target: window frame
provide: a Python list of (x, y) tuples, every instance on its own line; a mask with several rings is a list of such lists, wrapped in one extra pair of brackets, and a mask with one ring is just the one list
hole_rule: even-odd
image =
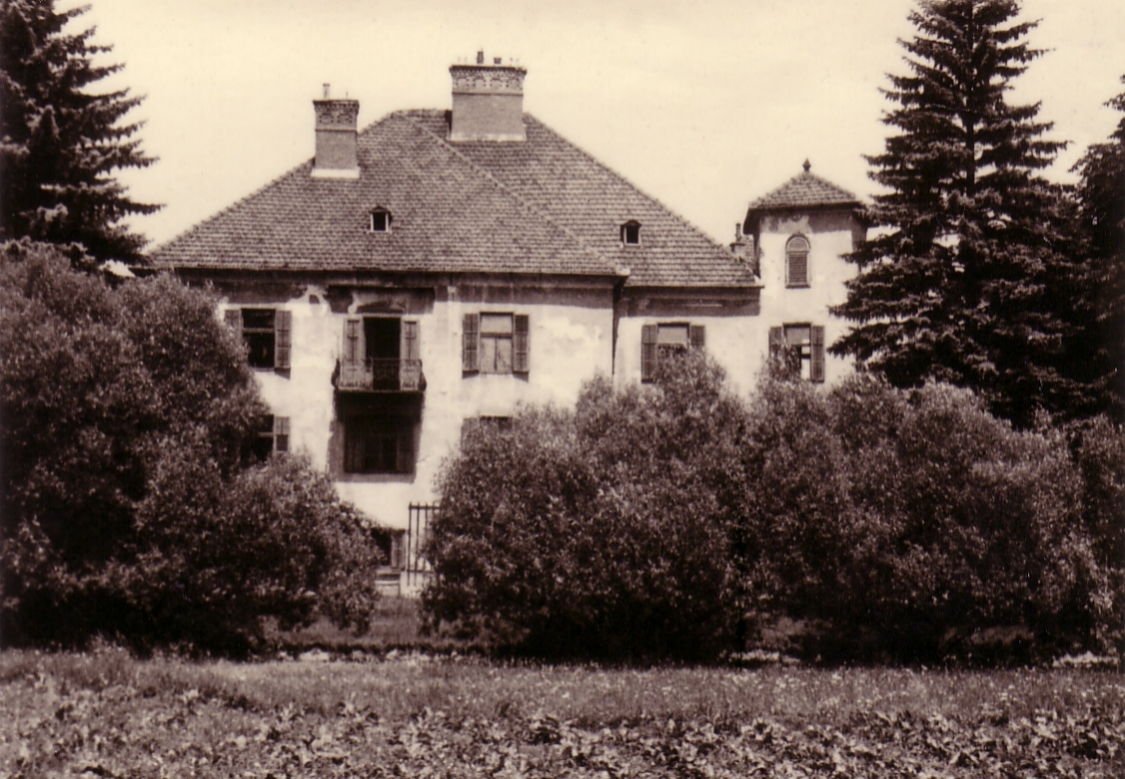
[[(290, 418), (271, 414), (266, 414), (260, 419), (256, 442), (257, 446), (252, 446), (253, 452), (260, 461), (278, 453), (288, 453), (290, 449)], [(266, 441), (269, 441), (268, 446), (269, 450), (266, 457), (260, 456), (264, 449)]]
[[(807, 322), (790, 322), (770, 328), (769, 337), (769, 352), (771, 360), (777, 359), (783, 349), (789, 354), (788, 370), (794, 371), (801, 380), (822, 384), (826, 379), (825, 327)], [(790, 344), (790, 332), (800, 328), (808, 330), (808, 339)], [(808, 366), (808, 372), (805, 376), (806, 362)], [(792, 351), (795, 346), (797, 351)]]
[[(687, 321), (665, 321), (661, 322), (642, 324), (641, 353), (641, 382), (650, 382), (654, 380), (661, 360), (669, 357), (661, 357), (670, 353), (706, 348), (706, 328), (704, 324)], [(683, 344), (669, 342), (661, 343), (660, 338), (661, 328), (669, 331), (673, 328), (686, 328), (686, 340)]]
[[(527, 376), (530, 372), (530, 315), (507, 311), (485, 311), (470, 312), (463, 314), (462, 337), (462, 374)], [(485, 348), (483, 344), (486, 338), (495, 342), (491, 354), (498, 354), (499, 350), (495, 346), (506, 341), (510, 341), (510, 366), (508, 370), (497, 370), (495, 358), (491, 367), (484, 365)], [(486, 332), (483, 325), (484, 317), (509, 317), (511, 322), (511, 333)]]
[[(248, 350), (247, 363), (253, 370), (289, 371), (291, 366), (292, 330), (292, 312), (284, 308), (263, 306), (229, 307), (224, 311), (224, 320), (228, 327), (237, 332)], [(268, 357), (253, 361), (250, 337), (271, 335)], [(259, 314), (267, 312), (272, 315), (272, 326), (259, 325), (246, 327), (246, 313)]]
[[(342, 418), (344, 445), (342, 468), (343, 473), (352, 476), (391, 475), (412, 475), (416, 470), (416, 456), (414, 440), (417, 423), (412, 418), (399, 414), (360, 414)], [(378, 439), (380, 447), (387, 441), (393, 441), (393, 463), (389, 464), (384, 458), (388, 450), (380, 452), (367, 452), (367, 444)], [(363, 449), (359, 450), (359, 441), (363, 441)]]
[[(806, 235), (798, 233), (790, 236), (786, 242), (785, 249), (785, 286), (791, 288), (807, 288), (811, 286), (810, 260), (811, 252), (811, 242)], [(797, 257), (803, 258), (803, 266), (804, 272), (803, 279), (794, 279), (794, 265), (793, 260)]]
[[(391, 212), (387, 209), (382, 207), (376, 207), (369, 212), (368, 225), (368, 232), (373, 233), (390, 233), (392, 230), (392, 224), (393, 220)], [(379, 228), (376, 225), (377, 217), (381, 217), (383, 227)]]
[(641, 223), (635, 219), (630, 219), (620, 225), (620, 241), (623, 246), (636, 246), (641, 244)]

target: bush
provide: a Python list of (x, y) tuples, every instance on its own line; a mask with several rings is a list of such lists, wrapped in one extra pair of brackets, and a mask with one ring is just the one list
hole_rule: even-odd
[(1008, 424), (991, 416), (970, 392), (932, 383), (914, 391), (895, 390), (876, 377), (860, 373), (825, 395), (804, 384), (765, 378), (753, 403), (744, 448), (748, 483), (747, 520), (751, 535), (760, 540), (745, 564), (759, 609), (754, 615), (762, 626), (784, 618), (815, 627), (804, 635), (804, 652), (839, 659), (887, 659), (930, 662), (985, 653), (1048, 653), (1090, 641), (1098, 618), (1089, 607), (1091, 595), (1101, 590), (1100, 574), (1079, 515), (1080, 481), (1059, 434), (1013, 431)]
[(1101, 416), (1071, 425), (1068, 431), (1073, 459), (1082, 477), (1082, 494), (1081, 505), (1085, 528), (1092, 541), (1094, 555), (1102, 576), (1091, 600), (1091, 606), (1096, 614), (1097, 650), (1118, 654), (1125, 653), (1125, 432), (1105, 416)]
[[(362, 625), (376, 593), (362, 582), (379, 558), (352, 509), (340, 503), (330, 484), (299, 458), (280, 457), (254, 464), (249, 454), (263, 412), (239, 342), (215, 318), (213, 299), (166, 276), (134, 281), (111, 290), (100, 278), (71, 270), (69, 260), (53, 248), (21, 242), (5, 246), (0, 261), (0, 457), (3, 483), (0, 559), (4, 569), (0, 621), (5, 644), (82, 645), (97, 633), (119, 638), (141, 649), (172, 642), (207, 651), (244, 653), (261, 636), (262, 620), (269, 615), (288, 625), (310, 620), (314, 605), (343, 622)], [(356, 586), (343, 586), (341, 577), (357, 575)]]
[(460, 454), (447, 463), (441, 482), (442, 510), (431, 526), (428, 553), (436, 578), (422, 596), (430, 627), (448, 626), (466, 638), (488, 638), (501, 647), (539, 656), (613, 659), (707, 659), (730, 647), (738, 620), (737, 580), (731, 567), (727, 531), (730, 511), (723, 499), (739, 481), (734, 440), (741, 427), (741, 407), (723, 391), (721, 370), (698, 354), (689, 354), (665, 367), (654, 385), (615, 392), (607, 379), (597, 379), (584, 388), (574, 413), (548, 409), (525, 409), (514, 418), (509, 431), (485, 426), (467, 433)]

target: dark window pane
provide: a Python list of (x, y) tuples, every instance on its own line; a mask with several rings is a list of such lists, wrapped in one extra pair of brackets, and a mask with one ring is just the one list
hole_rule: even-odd
[(400, 320), (396, 318), (365, 318), (364, 323), (366, 346), (366, 357), (374, 359), (398, 359), (400, 348)]
[(247, 308), (242, 310), (243, 324), (243, 329), (249, 329), (260, 328), (272, 330), (274, 326), (275, 314), (275, 309), (253, 309)]
[(275, 335), (272, 330), (267, 332), (251, 331), (244, 331), (244, 338), (248, 347), (248, 362), (250, 366), (262, 368), (274, 368)]

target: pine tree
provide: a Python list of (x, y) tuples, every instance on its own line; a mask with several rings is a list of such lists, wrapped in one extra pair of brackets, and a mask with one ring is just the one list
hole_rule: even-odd
[(847, 301), (833, 310), (856, 325), (830, 348), (835, 355), (852, 355), (899, 386), (916, 386), (931, 378), (970, 388), (982, 395), (997, 414), (1027, 425), (1038, 407), (1057, 412), (1074, 402), (1075, 383), (1063, 375), (1065, 339), (1073, 327), (1062, 313), (1070, 294), (1059, 285), (1071, 277), (1069, 221), (1073, 200), (1037, 175), (1065, 144), (1042, 138), (1052, 125), (1036, 121), (1040, 105), (1009, 106), (1004, 97), (1011, 84), (1042, 51), (1028, 47), (1025, 37), (1038, 23), (1013, 21), (1020, 9), (1017, 0), (947, 0), (921, 3), (910, 17), (918, 33), (903, 44), (910, 75), (890, 75), (891, 88), (883, 92), (896, 107), (884, 115), (884, 123), (900, 131), (886, 140), (884, 153), (866, 158), (873, 168), (870, 176), (890, 191), (877, 196), (868, 216), (875, 235), (849, 257), (861, 271), (849, 284)]
[(1100, 399), (1097, 410), (1109, 412), (1118, 422), (1125, 420), (1125, 93), (1121, 93), (1106, 104), (1123, 113), (1108, 142), (1091, 145), (1075, 167), (1081, 178), (1078, 189), (1080, 223), (1086, 242), (1084, 247), (1087, 258), (1082, 312), (1086, 315), (1086, 327), (1081, 330), (1081, 341), (1086, 350), (1080, 362)]
[(122, 65), (96, 66), (94, 56), (111, 51), (111, 47), (91, 44), (94, 28), (74, 35), (63, 30), (70, 21), (86, 11), (86, 7), (56, 13), (53, 0), (3, 0), (0, 13), (0, 202), (3, 238), (25, 237), (58, 244), (81, 243), (94, 258), (138, 261), (145, 239), (122, 226), (119, 221), (132, 214), (153, 213), (159, 206), (134, 202), (113, 175), (115, 170), (152, 165), (154, 158), (145, 156), (135, 135), (141, 124), (121, 123), (122, 118), (142, 101), (125, 89), (98, 94), (88, 91), (89, 86), (120, 70)]

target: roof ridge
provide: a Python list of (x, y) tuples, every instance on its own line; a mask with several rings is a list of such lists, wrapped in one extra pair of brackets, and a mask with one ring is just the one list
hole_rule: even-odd
[(392, 115), (399, 115), (417, 129), (435, 140), (516, 202), (524, 210), (537, 216), (572, 239), (581, 249), (597, 259), (618, 275), (627, 275), (621, 267), (593, 247), (589, 246), (582, 238), (554, 220), (551, 216), (527, 201), (497, 178), (489, 171), (477, 163), (446, 140), (409, 116), (410, 110), (392, 112)]
[(674, 211), (659, 199), (638, 186), (585, 150), (530, 114), (525, 112), (525, 117), (532, 119), (539, 127), (554, 136), (586, 158), (598, 167), (647, 199), (662, 210), (669, 216), (681, 222), (716, 248), (730, 255), (733, 262), (735, 255), (725, 246), (717, 241), (688, 219)]

